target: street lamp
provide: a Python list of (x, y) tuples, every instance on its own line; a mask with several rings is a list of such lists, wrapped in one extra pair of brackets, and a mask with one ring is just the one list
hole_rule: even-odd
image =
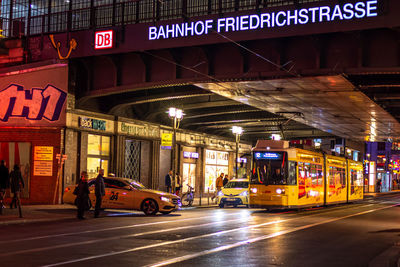
[[(173, 108), (175, 107), (170, 107), (168, 112), (169, 116), (173, 121), (173, 128), (172, 157), (172, 165), (173, 163), (172, 169), (174, 177), (175, 179), (176, 177), (176, 131), (179, 127), (180, 121), (182, 120), (183, 116), (183, 112), (181, 109)], [(175, 186), (175, 180), (174, 178), (171, 182), (172, 192), (174, 192)]]
[(236, 150), (235, 165), (236, 179), (238, 179), (238, 152), (239, 146), (240, 136), (243, 132), (243, 131), (242, 127), (237, 126), (233, 126), (232, 129), (233, 134), (235, 134), (236, 140)]

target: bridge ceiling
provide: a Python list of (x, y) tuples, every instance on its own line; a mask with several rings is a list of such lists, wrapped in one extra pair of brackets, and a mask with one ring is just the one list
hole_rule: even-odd
[(342, 76), (324, 76), (301, 78), (293, 78), (255, 81), (212, 83), (199, 83), (198, 86), (218, 94), (285, 117), (338, 136), (355, 140), (369, 140), (373, 141), (397, 138), (400, 134), (400, 123), (381, 107), (375, 103), (367, 96), (361, 92), (350, 82)]
[(167, 125), (171, 125), (171, 121), (168, 116), (167, 111), (169, 107), (175, 107), (183, 109), (185, 114), (180, 126), (181, 128), (230, 138), (233, 138), (231, 129), (234, 125), (243, 127), (244, 131), (242, 138), (244, 140), (251, 141), (263, 138), (268, 138), (273, 134), (281, 134), (287, 139), (310, 138), (332, 137), (332, 134), (327, 133), (277, 114), (273, 114), (264, 110), (225, 97), (193, 85), (184, 85), (182, 86), (174, 86), (163, 88), (157, 88), (138, 90), (127, 93), (115, 94), (99, 97), (78, 103), (80, 108), (98, 111), (118, 116), (125, 117)]

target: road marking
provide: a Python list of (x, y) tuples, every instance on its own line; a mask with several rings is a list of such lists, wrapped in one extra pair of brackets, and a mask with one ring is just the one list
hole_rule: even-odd
[(157, 234), (171, 231), (182, 230), (186, 229), (203, 227), (218, 224), (223, 224), (228, 222), (243, 221), (247, 221), (248, 218), (241, 218), (239, 219), (213, 222), (204, 224), (200, 224), (171, 228), (159, 230), (145, 232), (132, 234), (122, 235), (104, 238), (85, 241), (76, 242), (63, 244), (37, 248), (22, 250), (3, 253), (0, 253), (0, 257), (11, 256), (28, 253), (34, 252), (38, 252), (55, 249), (69, 247), (74, 246), (91, 244), (101, 242), (115, 240), (123, 238), (128, 238), (141, 236), (146, 235)]
[[(285, 222), (294, 220), (298, 220), (302, 218), (311, 217), (309, 216), (304, 216), (295, 218), (279, 220), (260, 224), (247, 226), (238, 228), (201, 235), (172, 241), (168, 241), (150, 245), (106, 253), (99, 255), (92, 256), (46, 265), (41, 266), (43, 267), (50, 267), (57, 266), (85, 261), (128, 253), (146, 249), (168, 245), (178, 243), (219, 235), (256, 228), (263, 226)], [(184, 256), (161, 262), (154, 265), (148, 265), (151, 266), (162, 266), (183, 261), (189, 259), (198, 257), (205, 255), (232, 248), (247, 244), (252, 243), (285, 234), (319, 225), (332, 222), (343, 219), (377, 211), (380, 210), (390, 208), (400, 204), (366, 211), (331, 219), (321, 222), (295, 228), (291, 230), (287, 230), (260, 237), (238, 242), (230, 245), (225, 245), (218, 248)]]
[(275, 233), (254, 238), (242, 241), (227, 245), (222, 246), (196, 253), (190, 254), (180, 257), (175, 258), (157, 263), (145, 266), (146, 267), (158, 267), (181, 262), (196, 258), (203, 256), (208, 255), (227, 250), (242, 246), (261, 241), (273, 238), (279, 236), (284, 235), (295, 232), (300, 230), (304, 230), (312, 227), (321, 225), (352, 217), (374, 212), (385, 209), (394, 207), (400, 205), (400, 204), (396, 204), (388, 207), (384, 207), (372, 210), (362, 212), (354, 214), (332, 219), (303, 226), (297, 227), (292, 229), (280, 231)]
[(291, 218), (293, 219), (279, 220), (265, 223), (261, 224), (237, 228), (228, 230), (220, 231), (208, 234), (181, 239), (172, 241), (168, 241), (160, 243), (139, 247), (134, 248), (121, 251), (111, 252), (95, 256), (91, 256), (79, 259), (78, 259), (46, 265), (41, 266), (43, 267), (49, 267), (63, 265), (68, 264), (85, 261), (104, 257), (117, 255), (146, 249), (155, 247), (168, 245), (198, 239), (212, 236), (225, 234), (227, 233), (256, 228), (267, 225), (280, 223), (291, 220), (293, 220), (296, 218)]
[[(19, 239), (10, 240), (6, 240), (0, 241), (0, 244), (7, 243), (7, 244), (16, 242), (29, 241), (41, 239), (60, 237), (65, 236), (76, 235), (109, 231), (124, 229), (140, 227), (156, 225), (161, 224), (176, 223), (180, 223), (184, 221), (189, 221), (196, 220), (200, 219), (197, 217), (195, 218), (191, 218), (175, 220), (148, 223), (123, 226), (107, 228), (103, 229), (89, 230), (77, 232), (73, 232), (58, 234), (49, 235), (32, 237)], [(224, 216), (235, 216), (243, 214), (241, 213), (234, 213), (230, 214), (224, 214)]]

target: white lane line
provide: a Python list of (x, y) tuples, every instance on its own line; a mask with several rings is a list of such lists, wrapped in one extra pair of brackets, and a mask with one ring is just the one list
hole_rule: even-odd
[(203, 251), (196, 253), (190, 254), (180, 257), (174, 258), (169, 260), (156, 263), (154, 264), (144, 266), (147, 267), (155, 267), (164, 266), (181, 262), (196, 258), (203, 256), (212, 254), (223, 251), (246, 245), (257, 242), (269, 239), (279, 236), (302, 230), (321, 225), (352, 217), (362, 215), (397, 206), (399, 206), (400, 204), (396, 204), (398, 205), (393, 205), (388, 207), (384, 207), (372, 210), (361, 212), (354, 214), (332, 219), (324, 221), (302, 226), (287, 230), (285, 230), (270, 234), (230, 244)]
[[(83, 231), (77, 232), (71, 232), (59, 234), (54, 234), (50, 235), (40, 236), (26, 238), (10, 240), (6, 240), (0, 241), (0, 244), (7, 243), (7, 244), (16, 242), (29, 241), (41, 239), (60, 237), (64, 236), (77, 235), (84, 234), (101, 232), (117, 230), (124, 229), (140, 227), (156, 225), (161, 224), (176, 223), (180, 223), (184, 221), (190, 221), (195, 220), (204, 219), (204, 217), (200, 218), (191, 218), (175, 220), (154, 222), (150, 223), (139, 224), (133, 225), (114, 227), (102, 229), (90, 230)], [(241, 213), (234, 213), (230, 214), (224, 214), (224, 216), (235, 216), (243, 214)]]
[(243, 218), (231, 220), (220, 221), (203, 224), (200, 224), (185, 226), (171, 228), (159, 230), (145, 232), (132, 234), (121, 235), (110, 237), (85, 241), (76, 242), (63, 244), (44, 247), (15, 251), (3, 253), (0, 253), (0, 257), (11, 256), (28, 253), (37, 252), (74, 246), (85, 245), (101, 242), (121, 239), (124, 238), (138, 237), (139, 236), (155, 234), (163, 233), (172, 231), (203, 227), (220, 224), (228, 223), (238, 221), (243, 221), (243, 222), (247, 221), (248, 217), (247, 218)]
[[(106, 253), (99, 255), (92, 256), (61, 262), (51, 264), (47, 265), (43, 265), (42, 267), (50, 267), (57, 266), (91, 260), (106, 257), (118, 255), (147, 249), (162, 246), (178, 243), (185, 242), (202, 238), (225, 234), (233, 232), (251, 229), (256, 228), (263, 226), (285, 222), (297, 219), (298, 221), (302, 217), (289, 219), (280, 220), (254, 225), (228, 230), (181, 239), (172, 241), (168, 241), (159, 243), (125, 250)], [(162, 266), (178, 262), (184, 261), (188, 259), (194, 258), (239, 246), (263, 240), (277, 236), (308, 228), (319, 225), (332, 222), (339, 220), (377, 211), (393, 207), (399, 205), (391, 205), (391, 206), (370, 210), (337, 218), (331, 219), (316, 223), (296, 228), (290, 230), (282, 231), (268, 235), (263, 236), (235, 243), (230, 245), (226, 245), (221, 247), (177, 258), (166, 261), (161, 262), (151, 266)], [(310, 217), (308, 216), (302, 216), (305, 217)]]
[[(159, 230), (140, 233), (134, 234), (120, 235), (106, 238), (96, 239), (85, 241), (75, 242), (63, 244), (44, 247), (29, 249), (14, 251), (10, 252), (0, 253), (0, 257), (12, 256), (20, 254), (39, 252), (49, 250), (69, 247), (73, 246), (86, 245), (101, 242), (115, 240), (123, 238), (137, 237), (140, 236), (161, 233), (178, 230), (188, 229), (196, 227), (202, 227), (210, 225), (233, 222), (238, 221), (247, 221), (249, 217), (245, 217), (240, 219), (228, 220), (220, 221), (197, 225), (194, 226), (192, 225)], [(315, 215), (309, 215), (307, 216), (303, 216), (285, 220), (286, 222), (292, 220), (297, 220), (300, 218), (310, 217)], [(361, 206), (363, 207), (371, 206), (372, 204)], [(140, 226), (142, 225), (137, 225)]]
[(93, 256), (61, 262), (47, 265), (43, 265), (42, 267), (49, 267), (62, 265), (80, 262), (94, 259), (117, 255), (146, 249), (178, 243), (208, 237), (239, 231), (244, 230), (255, 228), (267, 225), (275, 224), (280, 223), (287, 221), (294, 220), (294, 219), (279, 220), (265, 223), (261, 224), (237, 228), (228, 230), (220, 231), (208, 234), (181, 239), (172, 241), (168, 241), (150, 245), (119, 251), (106, 253), (99, 255)]

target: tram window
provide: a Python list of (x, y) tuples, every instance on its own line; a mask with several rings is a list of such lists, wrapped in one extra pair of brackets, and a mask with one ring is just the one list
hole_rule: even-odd
[(256, 158), (254, 162), (254, 167), (253, 171), (252, 182), (261, 183), (267, 185), (284, 185), (288, 184), (288, 169), (287, 152), (272, 152), (274, 153), (282, 155), (276, 159), (262, 158)]
[(320, 165), (315, 164), (311, 164), (311, 171), (312, 185), (317, 186), (323, 185), (322, 184), (323, 177), (322, 174), (322, 166)]
[(296, 170), (297, 162), (291, 161), (289, 161), (289, 167), (288, 180), (288, 184), (291, 185), (296, 185), (297, 183), (296, 174)]

